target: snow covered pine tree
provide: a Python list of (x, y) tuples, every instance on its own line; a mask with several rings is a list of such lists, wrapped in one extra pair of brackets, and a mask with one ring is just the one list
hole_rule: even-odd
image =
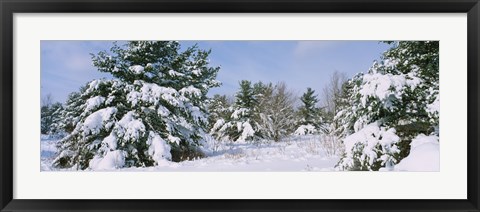
[[(391, 42), (394, 46), (384, 54), (381, 63), (375, 62), (367, 73), (358, 75), (348, 82), (346, 86), (348, 95), (344, 96), (346, 102), (348, 102), (336, 116), (345, 125), (341, 127), (341, 133), (347, 136), (343, 139), (346, 149), (344, 156), (340, 161), (338, 165), (340, 169), (353, 170), (378, 170), (383, 167), (391, 168), (405, 157), (409, 155), (411, 147), (417, 145), (413, 140), (435, 140), (438, 145), (439, 93), (439, 41), (401, 41), (399, 42)], [(424, 139), (427, 134), (430, 138)]]
[(230, 117), (225, 119), (221, 118), (217, 120), (210, 132), (217, 140), (224, 141), (233, 141), (238, 142), (268, 140), (279, 141), (286, 136), (292, 133), (295, 121), (293, 104), (294, 105), (295, 98), (292, 92), (288, 90), (285, 83), (277, 83), (275, 86), (270, 83), (266, 84), (259, 82), (253, 84), (247, 80), (240, 81), (240, 88), (236, 95), (235, 104), (229, 108)]
[(221, 119), (217, 120), (217, 121), (211, 130), (211, 134), (214, 135), (217, 140), (224, 141), (237, 141), (241, 142), (254, 140), (256, 132), (258, 132), (257, 128), (257, 124), (253, 120), (254, 111), (256, 103), (256, 99), (253, 90), (253, 88), (250, 81), (246, 80), (242, 80), (240, 83), (240, 89), (237, 93), (234, 105), (230, 108), (231, 112), (231, 116), (227, 120)]
[(215, 94), (213, 97), (208, 100), (209, 122), (209, 129), (212, 129), (217, 121), (220, 120), (227, 120), (230, 116), (231, 114), (229, 109), (230, 105), (230, 103), (227, 96), (223, 95)]
[(318, 102), (317, 95), (315, 95), (315, 91), (309, 87), (308, 87), (306, 92), (304, 93), (300, 99), (303, 105), (299, 108), (298, 113), (300, 119), (297, 124), (298, 127), (294, 133), (296, 135), (300, 135), (315, 134), (319, 133), (321, 122), (322, 124), (322, 119), (320, 115), (320, 110), (315, 106)]
[(166, 160), (180, 161), (194, 158), (202, 155), (198, 148), (204, 142), (205, 130), (208, 124), (206, 110), (206, 95), (209, 89), (221, 85), (215, 80), (219, 67), (210, 67), (207, 59), (210, 51), (199, 50), (195, 45), (181, 52), (179, 43), (170, 41), (132, 41), (120, 46), (115, 43), (111, 50), (111, 54), (104, 51), (92, 56), (93, 64), (99, 71), (110, 73), (114, 79), (101, 79), (92, 81), (76, 95), (72, 95), (66, 107), (75, 112), (79, 112), (77, 118), (69, 124), (75, 124), (68, 136), (61, 140), (59, 146), (60, 153), (54, 162), (55, 166), (63, 168), (89, 169), (98, 170), (125, 167), (139, 167), (154, 166)]
[(55, 103), (41, 106), (41, 133), (44, 134), (48, 134), (53, 135), (59, 133), (59, 132), (58, 124), (61, 119), (61, 113), (64, 109), (61, 103), (57, 102)]

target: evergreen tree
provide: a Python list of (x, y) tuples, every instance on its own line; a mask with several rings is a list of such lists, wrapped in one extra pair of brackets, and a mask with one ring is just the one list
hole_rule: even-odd
[(302, 95), (301, 99), (300, 99), (303, 104), (303, 105), (299, 110), (302, 117), (302, 124), (305, 124), (318, 125), (317, 120), (318, 122), (318, 110), (316, 106), (318, 102), (317, 96), (314, 93), (315, 91), (309, 87), (306, 92)]
[(317, 95), (315, 95), (315, 91), (309, 87), (308, 87), (306, 92), (305, 92), (300, 99), (303, 105), (299, 108), (298, 113), (300, 119), (297, 124), (297, 129), (294, 134), (301, 135), (310, 134), (314, 134), (319, 132), (322, 121), (320, 114), (320, 109), (316, 106), (318, 102)]
[(51, 103), (46, 105), (42, 105), (41, 108), (41, 133), (44, 134), (55, 134), (59, 133), (59, 131), (58, 124), (61, 119), (61, 118), (60, 114), (63, 109), (63, 107), (61, 103), (57, 102), (55, 103)]
[(237, 141), (241, 141), (254, 140), (255, 134), (256, 123), (254, 123), (253, 116), (255, 109), (254, 107), (257, 102), (255, 96), (251, 82), (247, 80), (242, 80), (240, 83), (240, 89), (235, 96), (236, 98), (233, 110), (231, 117), (231, 122), (236, 124), (232, 125), (234, 129), (230, 130), (229, 137), (233, 140)]
[[(247, 80), (242, 80), (240, 83), (240, 89), (237, 93), (236, 95), (235, 106), (238, 108), (243, 108), (251, 110), (257, 102), (256, 100), (254, 91), (251, 82)], [(243, 116), (247, 117), (250, 117), (251, 113), (247, 113)]]
[(357, 114), (357, 110), (353, 109), (352, 106), (359, 105), (361, 101), (356, 96), (358, 95), (361, 84), (362, 83), (363, 73), (359, 73), (343, 84), (342, 89), (343, 91), (341, 96), (337, 100), (339, 111), (335, 115), (335, 116), (332, 122), (336, 124), (335, 128), (335, 133), (334, 133), (336, 137), (342, 139), (349, 135), (354, 134), (354, 125), (356, 120), (358, 119)]
[(179, 161), (201, 156), (198, 146), (203, 144), (208, 123), (206, 111), (207, 93), (209, 88), (218, 86), (219, 82), (215, 80), (219, 68), (210, 67), (207, 59), (210, 51), (199, 50), (196, 46), (190, 47), (181, 53), (179, 42), (161, 41), (132, 41), (123, 46), (114, 45), (111, 50), (111, 54), (104, 51), (92, 56), (93, 63), (100, 71), (112, 74), (115, 79), (101, 79), (92, 81), (77, 94), (72, 94), (67, 103), (65, 129), (74, 126), (69, 135), (62, 139), (59, 146), (60, 153), (53, 163), (59, 167), (68, 167), (100, 169), (134, 166), (138, 167), (153, 166), (165, 160)]
[(293, 106), (295, 102), (295, 98), (292, 92), (288, 90), (285, 83), (277, 83), (275, 86), (271, 83), (266, 84), (260, 82), (253, 84), (249, 81), (244, 80), (240, 82), (240, 88), (236, 95), (236, 99), (234, 105), (230, 108), (231, 116), (226, 119), (221, 119), (216, 122), (210, 133), (217, 139), (223, 141), (258, 141), (264, 139), (278, 141), (293, 132), (295, 125), (295, 116)]
[(228, 139), (224, 132), (220, 131), (221, 127), (223, 127), (225, 123), (229, 121), (232, 114), (232, 108), (230, 104), (226, 95), (220, 95), (216, 94), (213, 98), (209, 100), (208, 106), (209, 112), (209, 125), (210, 133), (213, 137), (219, 141), (224, 141), (222, 140)]
[[(339, 163), (339, 168), (353, 170), (377, 170), (383, 167), (397, 163), (409, 154), (411, 140), (419, 134), (438, 134), (438, 81), (438, 42), (424, 41), (405, 41), (403, 42), (393, 43), (393, 47), (384, 54), (381, 63), (375, 62), (367, 73), (358, 77), (350, 86), (348, 101), (352, 106), (346, 106), (337, 115), (338, 119), (345, 119), (342, 133), (347, 135), (344, 140), (346, 147), (345, 157)], [(386, 142), (380, 132), (388, 132), (390, 140)], [(353, 134), (349, 134), (353, 127)], [(377, 141), (374, 146), (373, 140)], [(378, 135), (373, 137), (369, 135)]]
[(218, 120), (222, 120), (224, 121), (228, 119), (230, 117), (231, 113), (229, 109), (230, 105), (230, 104), (226, 95), (223, 95), (215, 94), (212, 98), (208, 100), (209, 124), (209, 129), (212, 129), (215, 124)]
[(65, 108), (62, 110), (60, 115), (62, 119), (60, 121), (58, 125), (58, 128), (68, 134), (72, 132), (77, 124), (81, 115), (83, 111), (81, 106), (86, 103), (86, 99), (82, 98), (81, 93), (85, 92), (86, 88), (87, 85), (83, 86), (78, 90), (81, 92), (73, 92), (68, 95)]
[(44, 106), (46, 105), (42, 106), (41, 107), (41, 134), (47, 134), (49, 131), (49, 127), (52, 122), (51, 119), (52, 119), (50, 115), (50, 110), (49, 106)]
[(50, 108), (52, 120), (52, 122), (50, 125), (49, 129), (48, 134), (56, 135), (57, 134), (62, 134), (63, 132), (63, 131), (59, 126), (62, 120), (62, 113), (64, 109), (63, 105), (61, 103), (57, 102), (57, 103), (52, 104), (51, 108)]
[(216, 139), (224, 141), (251, 141), (255, 139), (257, 135), (256, 132), (258, 132), (258, 124), (254, 120), (255, 106), (257, 102), (253, 88), (251, 82), (247, 80), (243, 80), (239, 82), (240, 87), (235, 96), (235, 101), (234, 105), (230, 108), (231, 116), (224, 122), (219, 122), (212, 128), (211, 133)]

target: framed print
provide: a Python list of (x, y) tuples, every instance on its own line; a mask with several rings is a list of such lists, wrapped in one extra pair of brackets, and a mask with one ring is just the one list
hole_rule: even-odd
[(303, 211), (390, 210), (423, 211), (430, 210), (479, 211), (478, 78), (478, 1), (349, 1), (228, 1), (151, 1), (137, 2), (127, 1), (1, 1), (2, 20), (1, 29), (2, 104), (1, 109), (1, 211), (51, 211), (58, 210), (109, 211), (115, 210), (196, 211)]

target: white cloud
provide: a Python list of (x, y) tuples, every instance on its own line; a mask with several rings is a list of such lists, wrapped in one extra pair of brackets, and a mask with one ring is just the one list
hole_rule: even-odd
[(298, 41), (296, 46), (295, 47), (294, 51), (294, 55), (299, 56), (303, 56), (313, 52), (327, 49), (332, 47), (338, 44), (340, 42), (336, 41)]

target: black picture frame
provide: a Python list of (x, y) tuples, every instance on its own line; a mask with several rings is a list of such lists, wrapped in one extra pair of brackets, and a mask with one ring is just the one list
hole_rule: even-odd
[[(1, 67), (0, 118), (1, 122), (0, 131), (0, 211), (66, 211), (70, 210), (83, 211), (373, 211), (395, 210), (402, 211), (480, 211), (479, 184), (479, 124), (479, 103), (480, 91), (479, 64), (479, 21), (480, 5), (478, 0), (335, 0), (210, 0), (97, 0), (73, 1), (61, 0), (0, 0), (1, 22), (1, 54), (0, 61)], [(61, 200), (37, 200), (13, 199), (13, 156), (12, 149), (14, 140), (13, 133), (13, 113), (15, 109), (13, 102), (13, 13), (121, 13), (137, 12), (146, 13), (225, 13), (276, 13), (281, 12), (294, 13), (467, 13), (468, 23), (468, 156), (468, 197), (464, 200), (360, 200), (216, 200)]]

